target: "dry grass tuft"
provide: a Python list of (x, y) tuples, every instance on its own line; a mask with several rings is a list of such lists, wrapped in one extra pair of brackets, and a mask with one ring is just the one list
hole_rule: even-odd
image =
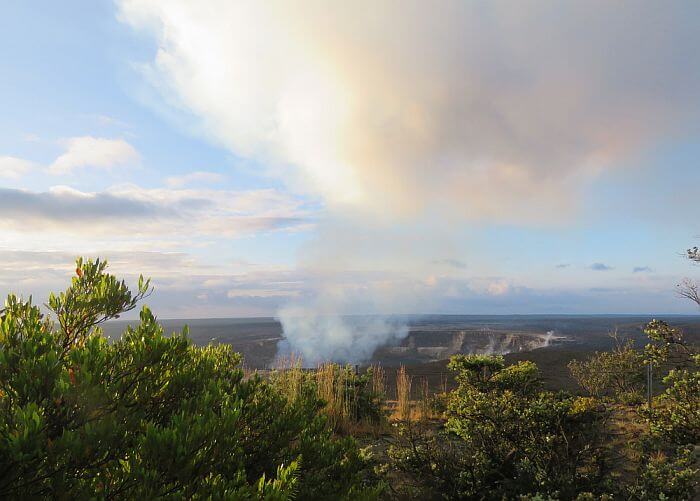
[(345, 366), (330, 362), (321, 364), (314, 369), (302, 369), (301, 357), (291, 356), (276, 360), (275, 369), (269, 373), (269, 380), (290, 402), (313, 395), (324, 403), (321, 411), (327, 418), (331, 426), (339, 433), (380, 433), (386, 425), (385, 405), (387, 384), (385, 371), (379, 366), (373, 366), (366, 374), (359, 374), (357, 367)]
[(375, 364), (370, 367), (372, 375), (372, 392), (376, 395), (383, 400), (385, 400), (387, 396), (386, 391), (387, 380), (385, 370), (379, 364)]
[(347, 424), (351, 417), (351, 396), (347, 386), (347, 370), (334, 363), (328, 363), (318, 366), (315, 372), (317, 393), (319, 397), (326, 402), (324, 412), (327, 416), (332, 426), (336, 429), (347, 429)]
[(420, 419), (426, 421), (432, 418), (433, 416), (431, 401), (431, 397), (429, 387), (428, 380), (426, 377), (422, 377), (420, 383), (420, 398), (419, 403), (420, 415)]
[(405, 366), (402, 365), (397, 372), (396, 387), (397, 385), (397, 411), (399, 419), (409, 421), (411, 417), (411, 394), (412, 378), (406, 370)]
[(292, 354), (288, 357), (282, 357), (277, 359), (275, 363), (275, 368), (270, 375), (270, 379), (280, 391), (285, 396), (289, 402), (293, 402), (300, 398), (301, 394), (304, 377), (304, 372), (302, 368), (302, 357)]

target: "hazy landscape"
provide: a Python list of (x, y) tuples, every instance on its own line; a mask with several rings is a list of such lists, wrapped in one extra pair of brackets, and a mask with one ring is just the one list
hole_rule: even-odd
[[(608, 349), (614, 344), (610, 334), (617, 331), (621, 337), (628, 337), (639, 341), (643, 339), (643, 328), (654, 316), (614, 315), (511, 315), (433, 315), (394, 317), (409, 326), (407, 336), (396, 343), (380, 347), (369, 360), (334, 360), (341, 363), (378, 363), (391, 367), (402, 365), (415, 365), (449, 359), (454, 354), (505, 354), (527, 352), (538, 349), (561, 352), (589, 352)], [(179, 332), (187, 325), (192, 341), (201, 346), (211, 343), (227, 343), (241, 353), (247, 366), (251, 368), (266, 369), (273, 367), (279, 342), (284, 338), (282, 325), (273, 318), (234, 319), (160, 319), (166, 333)], [(663, 316), (672, 325), (681, 327), (689, 341), (696, 342), (700, 339), (700, 316)], [(134, 322), (116, 320), (104, 325), (105, 332), (109, 337), (120, 336), (126, 327)]]
[(0, 0), (0, 386), (0, 499), (303, 501), (677, 501), (700, 500), (700, 0), (438, 0)]
[[(568, 373), (567, 364), (574, 359), (583, 359), (598, 351), (609, 350), (615, 344), (611, 334), (616, 333), (620, 339), (633, 339), (641, 348), (645, 341), (644, 327), (655, 316), (615, 315), (425, 315), (421, 316), (394, 316), (394, 320), (408, 326), (406, 337), (391, 344), (380, 346), (368, 360), (333, 360), (339, 363), (357, 364), (364, 368), (375, 363), (394, 370), (403, 364), (415, 377), (428, 377), (432, 388), (438, 389), (444, 378), (452, 382), (452, 375), (446, 367), (450, 356), (457, 354), (506, 355), (507, 361), (532, 360), (537, 362), (547, 386), (552, 389), (572, 389), (576, 385)], [(279, 344), (284, 338), (282, 324), (273, 318), (254, 318), (250, 319), (202, 319), (160, 320), (166, 333), (179, 332), (187, 325), (192, 341), (202, 347), (210, 343), (226, 343), (242, 354), (245, 366), (251, 369), (267, 370), (275, 368)], [(686, 315), (667, 316), (663, 319), (682, 330), (686, 341), (700, 345), (700, 316)], [(104, 324), (105, 333), (111, 337), (120, 336), (128, 325), (133, 322), (117, 320)], [(394, 371), (387, 371), (393, 380)], [(352, 324), (352, 316), (347, 321)]]

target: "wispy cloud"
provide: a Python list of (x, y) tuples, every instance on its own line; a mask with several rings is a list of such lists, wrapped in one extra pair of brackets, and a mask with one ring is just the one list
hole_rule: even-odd
[(114, 127), (122, 129), (130, 129), (131, 125), (115, 117), (107, 115), (101, 114), (96, 115), (90, 115), (100, 125), (106, 127)]
[(165, 316), (185, 317), (253, 315), (259, 316), (272, 314), (280, 304), (303, 292), (305, 285), (303, 279), (293, 271), (272, 266), (262, 266), (254, 263), (244, 266), (240, 263), (202, 262), (186, 252), (138, 251), (131, 249), (118, 251), (110, 248), (99, 247), (70, 252), (17, 250), (0, 249), (0, 297), (9, 292), (27, 295), (32, 294), (39, 300), (44, 299), (50, 290), (56, 291), (64, 289), (74, 271), (73, 263), (77, 253), (86, 256), (108, 258), (111, 272), (134, 284), (140, 273), (153, 278), (156, 292), (147, 302)]
[(27, 133), (22, 136), (23, 140), (30, 143), (37, 143), (37, 142), (41, 141), (41, 139), (39, 135), (32, 133)]
[(457, 259), (449, 258), (445, 258), (443, 259), (435, 259), (432, 263), (437, 265), (442, 266), (458, 269), (467, 269), (467, 264), (463, 261)]
[(498, 280), (488, 285), (487, 290), (488, 294), (495, 296), (502, 296), (508, 294), (512, 289), (512, 285), (506, 280)]
[(646, 266), (638, 266), (633, 268), (633, 273), (638, 273), (651, 272), (653, 271), (650, 267)]
[(555, 268), (560, 269), (566, 268), (570, 267), (570, 263), (560, 263), (555, 266)]
[(89, 136), (71, 138), (65, 141), (66, 151), (55, 160), (48, 168), (49, 173), (56, 175), (67, 174), (81, 168), (87, 168), (108, 169), (120, 166), (132, 165), (138, 162), (140, 157), (135, 148), (123, 139), (114, 139), (98, 138)]
[(597, 262), (592, 264), (589, 268), (592, 270), (597, 271), (609, 271), (613, 269), (613, 267), (612, 267), (600, 262)]
[(166, 178), (166, 185), (171, 188), (176, 188), (191, 187), (194, 185), (205, 185), (219, 183), (225, 179), (223, 175), (217, 173), (202, 171), (196, 171), (194, 172), (179, 176), (173, 176)]
[(98, 192), (84, 192), (62, 185), (43, 192), (0, 188), (0, 227), (24, 234), (58, 230), (64, 234), (83, 234), (95, 232), (107, 235), (140, 235), (152, 238), (181, 238), (186, 235), (208, 235), (226, 237), (283, 229), (292, 229), (309, 222), (301, 201), (274, 190), (257, 190), (243, 191), (146, 189), (133, 185), (125, 185)]
[(27, 160), (10, 156), (0, 156), (0, 178), (11, 179), (18, 179), (29, 172), (37, 168), (37, 165)]
[[(14, 189), (0, 189), (0, 221), (28, 231), (56, 224), (63, 226), (77, 226), (82, 223), (103, 222), (107, 224), (116, 224), (127, 219), (139, 219), (156, 217), (163, 214), (163, 208), (152, 202), (128, 197), (116, 196), (110, 193), (86, 193), (63, 186), (57, 186), (45, 192), (36, 192)], [(114, 231), (121, 231), (116, 226)]]
[(229, 290), (226, 295), (229, 299), (244, 298), (287, 298), (299, 296), (300, 291), (292, 289), (281, 289), (268, 287), (266, 288), (238, 288)]

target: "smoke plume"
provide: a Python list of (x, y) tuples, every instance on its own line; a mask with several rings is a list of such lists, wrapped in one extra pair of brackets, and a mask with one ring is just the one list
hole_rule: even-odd
[(279, 318), (284, 327), (285, 340), (278, 345), (278, 356), (299, 355), (305, 365), (312, 365), (327, 361), (334, 361), (344, 363), (359, 363), (369, 360), (377, 348), (403, 339), (408, 333), (408, 327), (405, 322), (397, 318), (376, 316), (342, 316), (333, 311), (326, 315), (315, 305), (306, 306), (297, 305), (284, 308), (279, 312)]
[[(381, 239), (365, 248), (364, 235), (400, 225), (407, 234), (422, 234), (421, 249), (405, 256), (420, 258), (402, 269), (425, 281), (432, 271), (424, 264), (452, 258), (437, 244), (446, 238), (436, 220), (449, 222), (448, 228), (484, 221), (519, 225), (563, 223), (576, 215), (580, 195), (602, 172), (619, 167), (641, 151), (698, 123), (700, 65), (693, 64), (700, 41), (699, 2), (514, 1), (471, 2), (381, 1), (330, 2), (324, 1), (120, 0), (121, 16), (131, 25), (149, 30), (157, 38), (158, 54), (144, 71), (168, 99), (201, 119), (201, 132), (238, 155), (252, 158), (269, 169), (265, 174), (283, 178), (291, 188), (318, 197), (326, 207), (324, 235), (341, 235), (352, 244), (315, 262), (303, 256), (301, 266), (332, 281), (343, 271), (368, 271), (355, 256), (409, 248), (394, 241), (383, 249)], [(376, 339), (392, 338), (393, 330), (369, 335), (321, 317), (303, 322), (291, 319), (317, 308), (317, 299), (293, 305), (281, 313), (291, 347), (315, 357), (365, 356)], [(398, 283), (389, 293), (410, 296)], [(432, 256), (425, 257), (426, 242), (434, 242)], [(321, 238), (319, 249), (338, 249)]]

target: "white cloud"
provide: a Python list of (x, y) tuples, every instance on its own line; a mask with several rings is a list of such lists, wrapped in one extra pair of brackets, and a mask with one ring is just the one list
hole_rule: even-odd
[(501, 296), (507, 294), (511, 289), (510, 284), (505, 280), (498, 280), (488, 285), (487, 291), (489, 295), (496, 296)]
[(411, 217), (428, 210), (462, 218), (524, 223), (567, 219), (575, 211), (578, 192), (602, 170), (694, 123), (699, 109), (688, 104), (700, 100), (700, 70), (684, 63), (693, 59), (700, 36), (691, 20), (700, 14), (696, 5), (676, 3), (660, 7), (653, 0), (633, 5), (604, 2), (572, 1), (564, 4), (538, 1), (515, 5), (511, 1), (477, 2), (348, 2), (249, 2), (165, 0), (120, 0), (122, 18), (133, 25), (151, 30), (160, 46), (151, 68), (163, 91), (202, 118), (206, 132), (238, 154), (298, 167), (300, 182), (295, 186), (321, 193), (329, 204), (382, 215)]
[(228, 298), (233, 299), (243, 297), (249, 297), (284, 298), (295, 297), (299, 295), (299, 291), (295, 290), (282, 290), (266, 288), (260, 288), (256, 289), (230, 289), (226, 294)]
[(0, 188), (0, 229), (27, 235), (35, 234), (58, 233), (65, 239), (66, 235), (96, 235), (167, 240), (198, 236), (233, 237), (254, 233), (297, 228), (308, 223), (308, 215), (301, 201), (274, 190), (252, 190), (248, 191), (147, 189), (134, 185), (121, 185), (99, 192), (85, 192), (64, 186), (56, 186), (44, 192)]
[[(119, 0), (122, 20), (152, 32), (159, 49), (147, 72), (168, 100), (199, 116), (204, 133), (239, 156), (256, 158), (298, 189), (321, 195), (327, 209), (318, 236), (300, 254), (303, 273), (319, 273), (307, 287), (326, 302), (324, 313), (423, 311), (446, 304), (453, 312), (464, 311), (467, 303), (488, 307), (487, 301), (499, 302), (505, 313), (518, 299), (521, 310), (537, 311), (528, 290), (500, 277), (443, 284), (448, 257), (459, 256), (470, 268), (453, 267), (452, 275), (480, 269), (466, 245), (452, 248), (452, 237), (467, 221), (533, 224), (568, 221), (576, 214), (580, 193), (601, 173), (673, 135), (696, 132), (700, 95), (700, 65), (688, 65), (700, 41), (694, 24), (700, 4), (643, 2), (634, 4), (588, 1), (553, 3), (545, 0), (516, 4), (507, 0), (487, 2), (344, 2), (254, 1)], [(560, 311), (555, 292), (540, 303), (543, 311)], [(319, 308), (319, 301), (302, 301), (297, 306)], [(388, 270), (389, 274), (370, 280), (366, 274)]]
[[(331, 301), (330, 309), (311, 311), (331, 316), (336, 312), (334, 302), (345, 295), (344, 313), (384, 311), (371, 298), (382, 296), (392, 302), (390, 311), (394, 313), (415, 313), (428, 312), (485, 314), (496, 313), (589, 313), (593, 311), (615, 313), (653, 311), (692, 313), (692, 305), (677, 301), (668, 291), (673, 289), (678, 276), (666, 275), (657, 282), (617, 282), (612, 285), (618, 291), (613, 302), (609, 294), (599, 298), (579, 286), (530, 288), (515, 284), (507, 288), (499, 286), (499, 277), (484, 277), (473, 279), (437, 278), (428, 284), (389, 274), (347, 273), (328, 296), (314, 296), (319, 277), (281, 267), (252, 263), (243, 269), (238, 263), (227, 263), (223, 260), (201, 260), (186, 252), (138, 251), (129, 246), (117, 251), (108, 245), (95, 245), (93, 237), (86, 245), (74, 244), (69, 251), (48, 251), (14, 250), (0, 247), (0, 297), (11, 291), (26, 295), (33, 294), (38, 303), (44, 300), (49, 290), (63, 290), (74, 272), (74, 258), (78, 255), (108, 258), (112, 271), (133, 285), (139, 273), (153, 277), (156, 291), (147, 301), (162, 318), (193, 318), (209, 316), (229, 317), (238, 315), (270, 316), (281, 306), (297, 305), (299, 298), (311, 297), (325, 305), (324, 301)], [(412, 303), (395, 299), (410, 290)]]
[[(227, 263), (223, 260), (203, 260), (185, 252), (139, 251), (132, 248), (117, 250), (106, 245), (95, 245), (93, 240), (86, 245), (74, 244), (69, 251), (44, 251), (9, 249), (0, 246), (0, 301), (9, 291), (26, 296), (33, 295), (37, 303), (43, 302), (49, 291), (64, 290), (75, 270), (74, 261), (77, 255), (93, 258), (100, 257), (109, 261), (111, 272), (124, 279), (131, 285), (135, 285), (139, 274), (151, 277), (156, 292), (145, 301), (163, 318), (177, 317), (192, 318), (207, 316), (270, 316), (280, 304), (303, 288), (303, 283), (288, 270), (260, 263), (252, 266), (253, 270), (243, 269), (237, 264)], [(129, 316), (133, 318), (138, 312), (132, 312)], [(238, 290), (242, 293), (231, 292)]]
[(114, 167), (129, 165), (138, 162), (139, 155), (135, 148), (123, 139), (114, 139), (98, 138), (89, 136), (71, 138), (65, 141), (67, 150), (51, 164), (48, 169), (51, 174), (57, 175), (68, 174), (79, 168), (87, 168), (110, 169)]
[(0, 178), (11, 179), (18, 179), (32, 170), (36, 168), (36, 165), (32, 162), (20, 158), (9, 156), (0, 156)]
[(129, 129), (131, 125), (117, 118), (107, 115), (99, 114), (97, 115), (93, 115), (93, 117), (101, 126), (108, 127), (115, 127), (123, 129)]
[(178, 188), (189, 187), (193, 185), (212, 184), (223, 182), (224, 178), (221, 174), (210, 172), (200, 171), (197, 171), (180, 176), (174, 176), (166, 178), (166, 185), (170, 188)]

